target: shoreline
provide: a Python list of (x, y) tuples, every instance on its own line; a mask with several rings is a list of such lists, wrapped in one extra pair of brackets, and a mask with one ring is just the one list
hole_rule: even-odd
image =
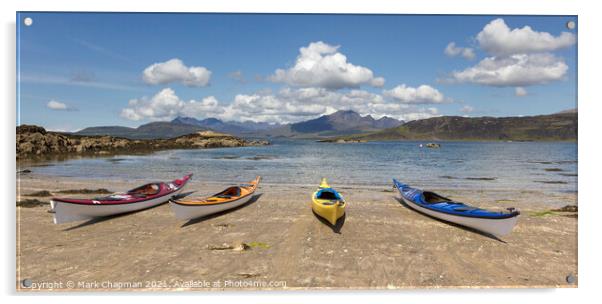
[[(224, 288), (174, 288), (174, 283), (192, 280), (286, 281), (286, 287), (232, 288), (238, 290), (365, 289), (566, 287), (577, 287), (566, 282), (566, 275), (577, 276), (577, 219), (559, 214), (534, 214), (561, 205), (577, 204), (577, 194), (551, 195), (535, 191), (516, 196), (512, 202), (504, 201), (508, 194), (491, 191), (445, 191), (446, 195), (481, 207), (502, 209), (511, 204), (521, 209), (522, 215), (513, 232), (499, 241), (472, 231), (429, 218), (402, 205), (396, 200), (394, 192), (338, 185), (349, 204), (346, 220), (339, 235), (312, 215), (309, 205), (310, 196), (317, 185), (299, 188), (261, 184), (258, 192), (262, 195), (257, 201), (230, 212), (191, 222), (177, 221), (167, 204), (131, 214), (93, 221), (54, 225), (47, 206), (17, 207), (18, 232), (17, 253), (18, 264), (17, 281), (27, 278), (38, 281), (107, 281), (116, 282), (157, 281), (166, 282), (167, 287), (126, 290), (224, 290)], [(26, 198), (25, 194), (40, 190), (105, 189), (122, 192), (137, 185), (136, 181), (96, 181), (25, 174), (19, 177), (17, 201)], [(216, 193), (228, 185), (206, 183), (193, 180), (183, 191), (200, 190), (192, 195), (203, 195)], [(214, 250), (225, 244), (235, 247), (243, 243), (257, 245), (247, 250)], [(93, 287), (74, 290), (98, 290)], [(42, 202), (49, 197), (38, 197)]]
[[(578, 139), (549, 139), (527, 140), (516, 140), (494, 139), (472, 139), (468, 138), (458, 139), (448, 139), (426, 138), (421, 139), (415, 138), (403, 139), (405, 138), (393, 138), (389, 139), (385, 138), (374, 139), (358, 138), (349, 138), (343, 136), (343, 137), (316, 138), (311, 140), (322, 143), (347, 144), (357, 144), (377, 142), (407, 142), (426, 143), (430, 142), (439, 143), (455, 143), (459, 142), (478, 143), (573, 143), (578, 144)], [(336, 142), (340, 140), (345, 142)]]
[[(482, 207), (495, 207), (494, 201), (517, 202), (521, 207), (529, 209), (561, 207), (567, 205), (577, 205), (576, 198), (578, 191), (567, 191), (543, 192), (539, 190), (518, 190), (511, 188), (477, 188), (447, 187), (436, 186), (424, 188), (451, 197), (466, 198), (470, 201)], [(26, 182), (26, 189), (32, 190), (19, 193), (19, 182), (17, 186), (17, 201), (19, 196), (27, 198), (29, 193), (37, 191), (45, 191), (60, 190), (82, 188), (90, 188), (89, 185), (94, 185), (94, 189), (105, 188), (115, 192), (123, 192), (131, 188), (123, 185), (129, 184), (134, 186), (150, 182), (157, 179), (136, 179), (116, 178), (110, 179), (91, 177), (74, 177), (35, 173), (35, 172), (18, 175), (18, 180), (38, 182), (40, 186), (30, 186), (31, 182)], [(359, 192), (366, 192), (366, 195), (377, 194), (397, 194), (397, 190), (393, 189), (392, 184), (340, 183), (333, 183), (332, 186), (339, 190), (341, 194), (352, 193), (355, 189)], [(218, 190), (220, 188), (247, 182), (246, 178), (225, 182), (221, 181), (199, 180), (193, 176), (186, 189), (193, 189), (201, 192), (205, 189), (213, 189)], [(312, 183), (294, 183), (279, 181), (269, 181), (262, 177), (261, 186), (270, 187), (277, 191), (285, 191), (292, 187), (312, 192), (318, 187), (318, 182)], [(534, 196), (544, 196), (549, 199), (545, 203), (540, 199), (532, 201), (525, 201)], [(176, 174), (170, 179), (181, 177)], [(249, 175), (247, 179), (251, 180), (254, 176)], [(475, 197), (486, 198), (482, 201)], [(206, 192), (207, 196), (214, 193)]]

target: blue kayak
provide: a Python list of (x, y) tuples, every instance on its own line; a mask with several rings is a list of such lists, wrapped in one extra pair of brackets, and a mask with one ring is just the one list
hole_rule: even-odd
[(403, 201), (413, 209), (436, 218), (473, 228), (488, 233), (498, 236), (502, 236), (511, 232), (517, 221), (520, 211), (508, 207), (507, 212), (491, 211), (475, 207), (459, 202), (454, 201), (435, 193), (414, 188), (393, 179), (393, 184), (398, 190)]

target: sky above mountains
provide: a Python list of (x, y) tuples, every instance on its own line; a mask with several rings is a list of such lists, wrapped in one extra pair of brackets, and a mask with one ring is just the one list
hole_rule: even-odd
[[(135, 126), (151, 121), (170, 120), (178, 116), (189, 116), (201, 119), (209, 117), (238, 121), (247, 120), (285, 123), (301, 121), (347, 109), (378, 118), (386, 115), (405, 121), (442, 115), (491, 116), (509, 116), (546, 114), (576, 107), (576, 30), (566, 26), (569, 21), (577, 22), (576, 17), (558, 16), (462, 16), (371, 15), (172, 14), (19, 13), (17, 19), (19, 123), (37, 124), (52, 130), (72, 131), (95, 125), (114, 125)], [(32, 17), (33, 23), (26, 27), (21, 20)]]

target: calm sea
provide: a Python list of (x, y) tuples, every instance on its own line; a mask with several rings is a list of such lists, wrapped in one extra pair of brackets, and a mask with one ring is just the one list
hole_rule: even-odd
[(359, 185), (390, 185), (393, 177), (416, 186), (439, 188), (502, 189), (539, 190), (558, 192), (577, 192), (577, 144), (562, 142), (442, 142), (440, 149), (420, 148), (421, 142), (377, 142), (350, 144), (319, 143), (307, 140), (285, 141), (273, 141), (271, 146), (196, 150), (179, 150), (163, 151), (147, 155), (123, 155), (101, 158), (84, 158), (55, 162), (34, 169), (35, 173), (48, 175), (100, 179), (114, 178), (144, 180), (168, 180), (192, 171), (195, 179), (207, 182), (234, 183), (246, 181), (260, 174), (266, 184), (316, 185), (323, 176), (336, 184)]

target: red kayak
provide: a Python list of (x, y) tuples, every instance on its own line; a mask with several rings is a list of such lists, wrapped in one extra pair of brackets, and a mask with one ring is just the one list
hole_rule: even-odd
[(189, 174), (179, 179), (174, 180), (170, 182), (158, 182), (146, 184), (126, 192), (97, 198), (89, 199), (51, 198), (51, 207), (54, 213), (54, 223), (59, 224), (73, 221), (86, 220), (106, 216), (136, 211), (153, 207), (166, 202), (174, 196), (180, 193), (183, 188), (193, 175)]

